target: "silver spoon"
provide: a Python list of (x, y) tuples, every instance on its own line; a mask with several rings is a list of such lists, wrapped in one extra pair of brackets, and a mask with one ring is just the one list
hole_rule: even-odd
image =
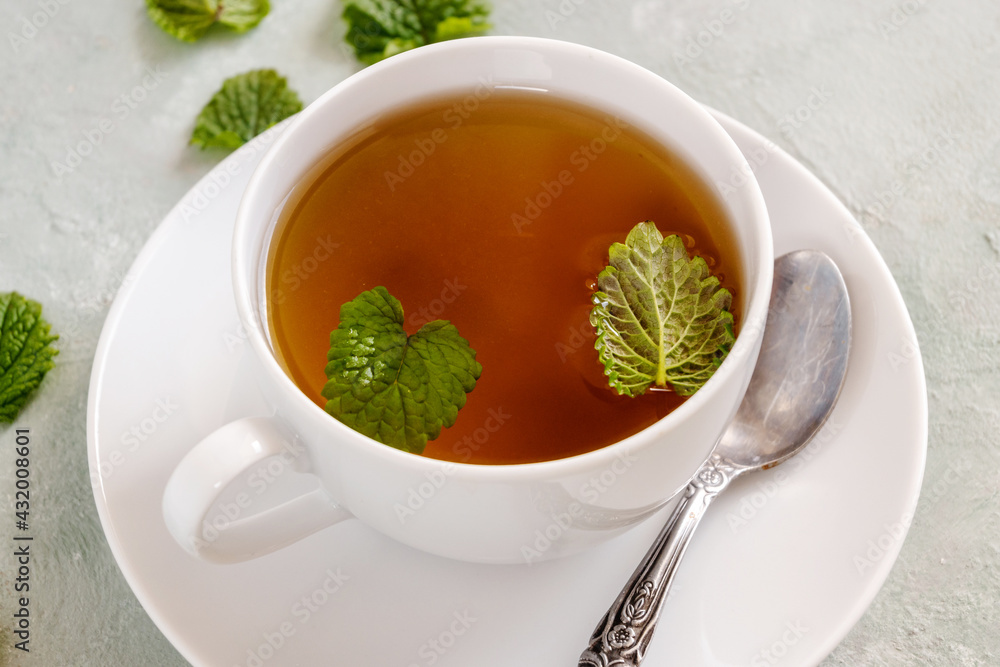
[(707, 462), (695, 474), (670, 519), (592, 635), (590, 644), (580, 657), (579, 667), (632, 667), (640, 665), (655, 628), (661, 607), (694, 531), (711, 502), (730, 482), (744, 473), (771, 468), (793, 456), (816, 435), (832, 411), (846, 375), (851, 335), (851, 319), (849, 301), (843, 278), (831, 259), (819, 251), (797, 251), (776, 259), (768, 316), (761, 351), (744, 399)]

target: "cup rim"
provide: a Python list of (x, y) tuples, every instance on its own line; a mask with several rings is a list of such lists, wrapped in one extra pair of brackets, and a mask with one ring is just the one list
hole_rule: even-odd
[[(448, 466), (470, 480), (499, 482), (564, 476), (593, 469), (649, 444), (713, 399), (725, 382), (733, 380), (739, 361), (752, 354), (762, 335), (763, 326), (755, 335), (744, 335), (750, 323), (765, 322), (770, 295), (773, 263), (773, 245), (771, 227), (764, 199), (750, 165), (733, 140), (703, 106), (667, 80), (636, 63), (592, 47), (550, 38), (518, 36), (481, 36), (436, 43), (398, 54), (361, 70), (338, 83), (296, 115), (268, 149), (250, 179), (240, 201), (233, 238), (232, 273), (238, 315), (247, 332), (247, 337), (269, 381), (278, 384), (281, 393), (312, 415), (328, 420), (341, 445), (364, 448), (367, 454), (398, 465), (414, 466), (425, 471)], [(651, 86), (657, 86), (696, 112), (715, 135), (717, 149), (725, 151), (734, 165), (748, 177), (739, 188), (755, 221), (757, 242), (750, 255), (760, 257), (761, 267), (754, 285), (746, 284), (746, 317), (729, 354), (710, 379), (678, 407), (654, 423), (610, 445), (569, 457), (528, 463), (490, 464), (446, 461), (400, 450), (368, 438), (330, 416), (303, 392), (282, 369), (264, 335), (253, 298), (253, 287), (247, 279), (252, 258), (245, 256), (246, 238), (263, 235), (268, 225), (260, 224), (254, 235), (254, 202), (263, 183), (298, 129), (323, 110), (330, 101), (370, 79), (383, 76), (382, 72), (432, 59), (457, 57), (464, 51), (500, 48), (525, 49), (595, 60), (629, 71), (630, 76), (646, 79)]]

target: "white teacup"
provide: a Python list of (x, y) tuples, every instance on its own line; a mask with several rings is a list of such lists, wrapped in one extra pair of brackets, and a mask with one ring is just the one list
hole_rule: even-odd
[[(240, 205), (233, 244), (233, 277), (238, 313), (257, 359), (260, 385), (275, 413), (229, 423), (199, 442), (178, 465), (166, 487), (163, 502), (165, 522), (176, 540), (190, 553), (213, 562), (235, 562), (263, 555), (352, 516), (399, 541), (425, 551), (462, 560), (498, 563), (532, 562), (574, 552), (607, 539), (649, 516), (676, 495), (706, 458), (742, 399), (758, 355), (771, 287), (773, 255), (769, 222), (761, 192), (737, 146), (704, 108), (662, 78), (626, 60), (577, 44), (535, 38), (484, 36), (423, 47), (372, 66), (340, 83), (299, 114), (274, 144), (253, 175)], [(566, 459), (518, 465), (481, 465), (443, 462), (397, 450), (358, 434), (323, 411), (298, 388), (280, 367), (267, 337), (264, 271), (276, 213), (297, 182), (337, 144), (377, 117), (425, 98), (467, 94), (484, 85), (540, 88), (626, 121), (679, 155), (713, 189), (730, 224), (743, 270), (743, 311), (736, 316), (744, 324), (727, 359), (698, 393), (655, 424), (611, 446)], [(268, 489), (269, 494), (286, 497), (266, 503), (233, 489), (233, 482), (270, 469), (273, 475), (291, 469), (313, 475), (288, 475), (297, 480), (312, 479), (308, 490)]]

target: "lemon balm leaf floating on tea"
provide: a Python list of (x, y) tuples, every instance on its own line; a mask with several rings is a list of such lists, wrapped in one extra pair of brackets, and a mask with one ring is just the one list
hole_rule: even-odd
[(610, 384), (620, 395), (635, 396), (642, 394), (651, 386), (670, 387), (679, 395), (687, 396), (696, 392), (713, 374), (728, 353), (734, 341), (731, 295), (710, 272), (707, 264), (702, 257), (690, 258), (682, 240), (674, 235), (664, 238), (651, 221), (638, 224), (628, 235), (625, 244), (614, 243), (609, 250), (609, 265), (599, 274), (590, 319), (597, 332), (596, 346)]
[(190, 144), (200, 145), (203, 149), (209, 147), (237, 148), (279, 122), (301, 110), (303, 105), (297, 94), (287, 86), (287, 80), (272, 69), (255, 70), (226, 79), (222, 87), (212, 98), (199, 114)]
[(349, 26), (344, 40), (354, 48), (357, 58), (365, 64), (372, 64), (401, 52), (431, 43), (480, 34), (492, 27), (487, 21), (490, 10), (489, 4), (472, 0), (351, 0), (346, 3), (342, 16)]
[(59, 337), (50, 333), (50, 325), (42, 317), (42, 305), (26, 298), (16, 292), (0, 294), (0, 423), (12, 423), (33, 392), (37, 389), (45, 375), (53, 366), (52, 357), (59, 353), (50, 345)]
[(256, 26), (269, 13), (269, 0), (146, 0), (147, 12), (152, 20), (167, 33), (183, 41), (193, 42), (201, 38), (212, 25), (218, 23), (238, 32), (243, 32)]
[(322, 390), (327, 412), (351, 428), (382, 443), (413, 453), (422, 453), (427, 441), (437, 439), (442, 427), (451, 427), (482, 372), (482, 367), (475, 359), (476, 354), (454, 325), (442, 320), (431, 321), (411, 336), (404, 331), (403, 307), (383, 286), (362, 293), (341, 307), (339, 327), (331, 333), (325, 372), (328, 380)]

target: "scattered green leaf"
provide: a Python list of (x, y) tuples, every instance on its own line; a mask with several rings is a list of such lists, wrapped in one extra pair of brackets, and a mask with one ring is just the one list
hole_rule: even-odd
[(200, 38), (214, 24), (219, 23), (237, 32), (244, 32), (256, 26), (270, 12), (269, 0), (146, 0), (148, 14), (157, 25), (169, 34), (184, 41), (193, 42)]
[(489, 4), (476, 0), (348, 0), (342, 14), (349, 27), (344, 40), (354, 48), (356, 56), (365, 64), (371, 64), (401, 52), (431, 43), (481, 34), (491, 27), (487, 20), (490, 10)]
[(282, 120), (302, 110), (302, 103), (297, 94), (287, 87), (287, 80), (271, 68), (247, 72), (225, 80), (222, 87), (202, 110), (198, 116), (190, 143), (206, 147), (237, 148)]
[(437, 439), (442, 427), (451, 427), (482, 372), (482, 367), (475, 359), (476, 353), (450, 322), (438, 320), (426, 324), (415, 334), (408, 336), (404, 330), (403, 306), (383, 286), (362, 293), (341, 307), (339, 327), (330, 334), (331, 343), (325, 372), (328, 379), (321, 393), (327, 400), (326, 411), (349, 427), (380, 442), (405, 451), (421, 454), (428, 440)]
[(674, 234), (664, 239), (653, 222), (638, 223), (628, 235), (625, 244), (614, 243), (609, 250), (610, 264), (598, 276), (598, 291), (594, 295), (590, 319), (597, 332), (596, 346), (610, 384), (621, 395), (634, 396), (642, 394), (651, 386), (670, 387), (680, 395), (691, 395), (709, 379), (727, 355), (734, 341), (730, 294), (711, 273), (702, 257), (690, 259), (682, 240)]
[(18, 415), (32, 393), (36, 390), (46, 373), (54, 366), (52, 359), (59, 352), (50, 345), (59, 337), (50, 333), (50, 325), (42, 317), (42, 305), (15, 292), (0, 294), (0, 422), (11, 423)]

